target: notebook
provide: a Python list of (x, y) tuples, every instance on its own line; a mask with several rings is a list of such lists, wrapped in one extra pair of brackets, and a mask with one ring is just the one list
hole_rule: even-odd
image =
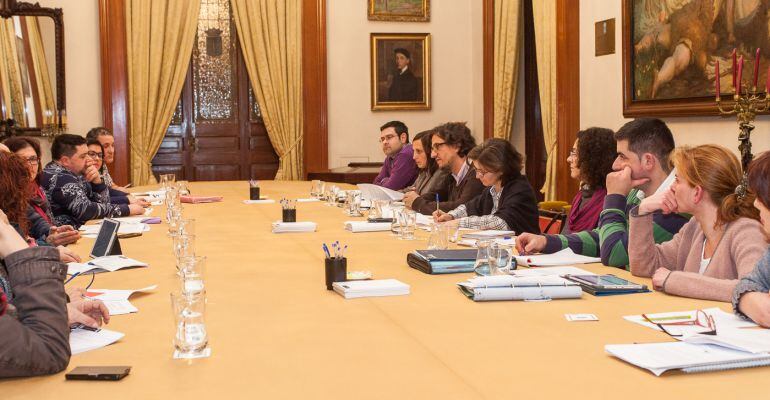
[(584, 291), (595, 296), (602, 296), (650, 292), (646, 285), (638, 284), (616, 276), (611, 274), (600, 275), (592, 274), (590, 275), (566, 275), (565, 278), (578, 284), (582, 287)]
[(770, 365), (770, 353), (751, 353), (711, 344), (695, 344), (684, 342), (668, 342), (664, 343), (622, 344), (606, 345), (604, 350), (613, 356), (631, 364), (648, 370), (658, 376), (669, 370), (679, 370), (688, 373), (717, 371)]
[(395, 279), (385, 279), (381, 280), (365, 280), (359, 281), (333, 282), (333, 290), (347, 299), (366, 297), (376, 297), (389, 296), (406, 295), (410, 293), (410, 286)]
[(413, 268), (428, 274), (466, 273), (474, 270), (477, 251), (466, 249), (454, 249), (450, 250), (417, 250), (407, 255), (407, 264)]
[(515, 256), (518, 265), (529, 266), (551, 266), (570, 265), (592, 263), (600, 263), (601, 259), (597, 257), (591, 257), (575, 254), (569, 247), (558, 252), (550, 254)]
[(346, 230), (354, 233), (361, 232), (374, 232), (391, 231), (391, 223), (385, 222), (374, 223), (365, 221), (346, 221), (344, 224)]
[(318, 225), (314, 222), (285, 222), (277, 221), (272, 224), (272, 233), (286, 233), (309, 232), (314, 232)]
[(579, 298), (583, 295), (579, 285), (555, 275), (532, 277), (519, 277), (507, 275), (493, 275), (491, 276), (480, 276), (458, 283), (459, 290), (469, 298), (474, 301), (526, 300), (545, 300)]

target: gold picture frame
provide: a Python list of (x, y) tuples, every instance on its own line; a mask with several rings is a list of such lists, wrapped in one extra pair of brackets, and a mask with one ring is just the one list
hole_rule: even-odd
[(370, 78), (371, 90), (371, 107), (372, 111), (385, 110), (431, 110), (431, 69), (430, 33), (370, 33), (371, 74)]
[(369, 20), (378, 21), (417, 22), (426, 22), (430, 21), (430, 0), (368, 0), (367, 14)]

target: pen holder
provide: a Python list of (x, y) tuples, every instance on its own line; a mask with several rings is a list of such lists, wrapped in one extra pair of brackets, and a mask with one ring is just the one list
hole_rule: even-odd
[(296, 208), (292, 208), (294, 209), (283, 209), (282, 212), (282, 221), (285, 222), (296, 222)]
[(260, 187), (258, 186), (252, 186), (254, 187), (250, 187), (250, 192), (249, 190), (250, 196), (250, 200), (259, 200), (260, 198)]
[(326, 286), (327, 290), (331, 290), (334, 288), (332, 286), (334, 282), (343, 282), (347, 280), (347, 260), (344, 256), (343, 258), (325, 258), (325, 276)]

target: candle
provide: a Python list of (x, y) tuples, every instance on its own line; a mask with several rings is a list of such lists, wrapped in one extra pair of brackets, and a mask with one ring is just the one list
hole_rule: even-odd
[(719, 92), (720, 94), (719, 87), (719, 61), (717, 61), (716, 66), (716, 67), (714, 70), (716, 75), (714, 77), (714, 84), (716, 87), (717, 97), (717, 101), (719, 101)]
[(736, 79), (737, 69), (736, 54), (736, 50), (735, 47), (732, 53), (732, 80), (734, 91), (736, 91)]
[(754, 70), (754, 73), (753, 86), (755, 92), (758, 82), (758, 77), (760, 61), (760, 50), (758, 47), (756, 50)]
[(743, 56), (741, 56), (739, 61), (738, 63), (738, 67), (736, 79), (736, 95), (740, 97), (741, 88), (742, 76), (742, 72), (744, 63)]

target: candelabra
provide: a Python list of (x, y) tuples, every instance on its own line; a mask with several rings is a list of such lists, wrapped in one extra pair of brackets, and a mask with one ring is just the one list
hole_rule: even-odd
[(67, 131), (66, 120), (66, 115), (63, 110), (57, 113), (55, 119), (52, 111), (47, 111), (45, 121), (41, 129), (41, 136), (51, 139)]

